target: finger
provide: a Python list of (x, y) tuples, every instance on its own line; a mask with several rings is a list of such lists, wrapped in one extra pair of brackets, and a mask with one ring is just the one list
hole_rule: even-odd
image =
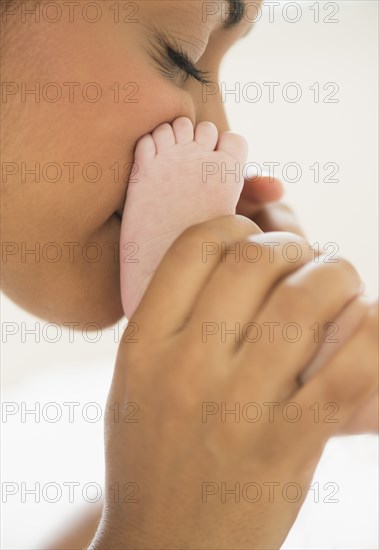
[(247, 331), (239, 353), (243, 361), (244, 369), (249, 369), (249, 365), (261, 356), (265, 360), (258, 363), (253, 375), (262, 378), (269, 364), (272, 377), (270, 392), (280, 401), (288, 398), (298, 387), (298, 378), (304, 368), (316, 354), (322, 341), (329, 336), (331, 326), (335, 341), (338, 337), (338, 331), (332, 323), (346, 306), (361, 292), (361, 280), (356, 270), (348, 261), (341, 258), (337, 263), (324, 263), (321, 256), (319, 263), (311, 262), (284, 278), (272, 292), (267, 302), (257, 315), (252, 339)]
[(265, 232), (272, 231), (283, 231), (290, 232), (305, 238), (305, 235), (293, 211), (288, 206), (280, 202), (264, 206), (255, 213), (254, 218), (255, 223)]
[[(335, 322), (338, 329), (337, 339), (327, 339), (322, 344), (314, 358), (301, 375), (301, 380), (303, 384), (305, 383), (332, 358), (335, 353), (347, 342), (365, 319), (368, 309), (372, 304), (367, 298), (363, 297), (355, 300), (348, 305), (338, 317)], [(378, 394), (376, 393), (343, 428), (342, 432), (347, 434), (372, 433), (377, 433), (379, 420), (378, 413)]]
[[(293, 396), (291, 400), (296, 402), (300, 408), (304, 412), (317, 405), (320, 412), (320, 417), (309, 422), (303, 422), (298, 425), (301, 432), (301, 444), (303, 451), (312, 454), (321, 445), (326, 443), (327, 439), (340, 432), (342, 427), (372, 398), (378, 390), (378, 312), (376, 306), (371, 306), (368, 310), (366, 318), (355, 334), (321, 370)], [(330, 410), (330, 404), (335, 404), (335, 413), (331, 419), (324, 411)]]
[(277, 201), (282, 198), (284, 191), (281, 181), (268, 175), (260, 175), (254, 174), (248, 171), (247, 177), (245, 177), (244, 186), (241, 196), (247, 207), (248, 203), (252, 205), (258, 204), (262, 205), (262, 203)]
[(332, 338), (325, 338), (322, 342), (313, 359), (308, 364), (301, 374), (299, 379), (302, 384), (306, 383), (314, 374), (328, 362), (339, 349), (344, 346), (346, 342), (350, 339), (365, 319), (370, 302), (364, 297), (360, 297), (350, 303), (344, 308), (342, 312), (335, 320), (335, 324), (337, 329), (334, 333)]
[[(235, 243), (229, 249), (215, 271), (195, 309), (190, 322), (192, 329), (201, 335), (203, 343), (213, 343), (216, 348), (221, 340), (227, 348), (236, 348), (243, 334), (243, 330), (246, 324), (255, 318), (256, 313), (280, 279), (298, 269), (312, 259), (312, 252), (308, 244), (298, 236), (284, 233), (270, 233), (258, 235)], [(288, 261), (288, 243), (296, 243), (296, 248), (300, 253), (295, 261)]]
[[(241, 216), (224, 216), (189, 228), (175, 241), (166, 254), (154, 275), (150, 284), (133, 318), (133, 322), (139, 324), (139, 319), (143, 320), (144, 327), (153, 329), (156, 335), (169, 334), (183, 327), (191, 312), (202, 289), (222, 258), (223, 250), (233, 242), (261, 232), (259, 228), (250, 220)], [(223, 293), (216, 298), (222, 302)]]

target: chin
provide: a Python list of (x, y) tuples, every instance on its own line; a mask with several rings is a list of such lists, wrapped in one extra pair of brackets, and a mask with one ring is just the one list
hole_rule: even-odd
[(28, 284), (20, 286), (13, 281), (13, 284), (3, 284), (2, 291), (17, 305), (29, 313), (48, 323), (54, 323), (72, 330), (85, 330), (89, 332), (107, 328), (118, 322), (125, 316), (122, 308), (119, 281), (110, 277), (105, 281), (95, 281), (86, 281), (86, 283), (71, 280), (44, 287), (38, 284), (33, 285), (30, 279)]

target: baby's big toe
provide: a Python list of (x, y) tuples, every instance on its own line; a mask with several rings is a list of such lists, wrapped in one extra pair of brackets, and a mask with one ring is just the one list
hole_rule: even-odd
[(217, 128), (214, 123), (204, 121), (199, 123), (196, 128), (195, 133), (195, 141), (199, 144), (203, 146), (207, 151), (214, 151), (217, 143), (218, 137), (218, 132)]
[(222, 133), (219, 139), (216, 150), (224, 152), (233, 158), (242, 165), (246, 162), (247, 157), (248, 153), (248, 145), (246, 140), (243, 136), (229, 131), (225, 131), (227, 132)]

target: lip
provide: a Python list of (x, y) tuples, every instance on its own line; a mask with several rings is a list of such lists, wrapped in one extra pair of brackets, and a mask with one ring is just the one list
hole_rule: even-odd
[(122, 202), (118, 203), (122, 206), (115, 211), (115, 215), (120, 219), (120, 221), (122, 220), (124, 211), (125, 210), (126, 196), (126, 192), (122, 199)]

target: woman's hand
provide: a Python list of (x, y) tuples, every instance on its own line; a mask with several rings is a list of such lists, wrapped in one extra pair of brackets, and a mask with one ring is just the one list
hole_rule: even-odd
[[(292, 209), (282, 202), (277, 202), (283, 197), (283, 186), (277, 178), (262, 175), (251, 178), (245, 178), (245, 183), (238, 206), (238, 213), (246, 216), (254, 221), (264, 232), (281, 231), (288, 231), (305, 238), (304, 232), (299, 223)], [(334, 340), (329, 344), (327, 340), (318, 353), (309, 372), (304, 373), (307, 378), (319, 368), (325, 364), (327, 357), (331, 357), (350, 335), (352, 330), (357, 328), (367, 314), (376, 316), (376, 324), (378, 320), (378, 310), (377, 305), (362, 302), (353, 305), (341, 318), (335, 321), (338, 326), (338, 341)], [(379, 408), (379, 394), (375, 393), (369, 400), (343, 428), (343, 434), (360, 434), (366, 432), (377, 433), (379, 426), (378, 412)]]
[(304, 237), (304, 233), (298, 222), (294, 212), (285, 204), (280, 202), (284, 193), (284, 189), (281, 181), (273, 177), (261, 175), (244, 179), (244, 185), (237, 208), (237, 213), (253, 220), (264, 232), (281, 231), (288, 231)]
[(286, 233), (262, 234), (255, 224), (243, 217), (231, 216), (210, 221), (187, 230), (174, 244), (164, 258), (126, 331), (120, 346), (107, 408), (106, 427), (106, 502), (100, 528), (90, 549), (259, 548), (280, 548), (304, 500), (316, 465), (326, 441), (338, 432), (377, 389), (374, 330), (378, 322), (371, 310), (337, 354), (303, 386), (298, 383), (301, 374), (316, 352), (325, 332), (316, 337), (312, 326), (321, 327), (338, 316), (347, 305), (359, 300), (361, 282), (354, 268), (344, 260), (331, 264), (313, 261), (313, 252), (302, 238)]

